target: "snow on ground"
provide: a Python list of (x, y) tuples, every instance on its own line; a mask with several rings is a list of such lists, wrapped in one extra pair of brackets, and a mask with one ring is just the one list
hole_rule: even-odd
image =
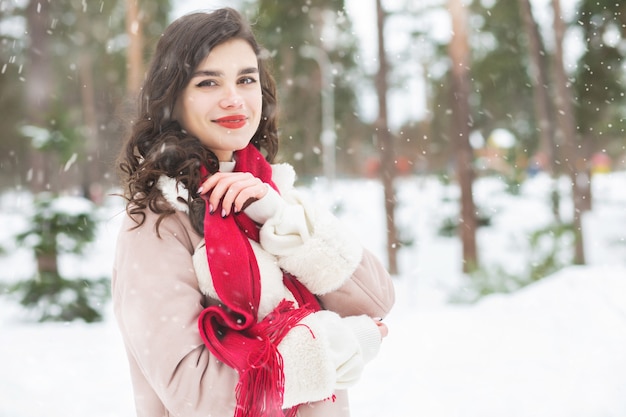
[[(441, 219), (454, 210), (455, 189), (442, 187), (434, 178), (412, 178), (398, 182), (400, 204), (397, 216), (403, 235), (414, 242), (399, 252), (401, 274), (396, 277), (397, 304), (386, 321), (391, 329), (378, 358), (368, 366), (361, 382), (350, 392), (354, 417), (626, 417), (626, 237), (626, 172), (594, 178), (594, 210), (584, 218), (588, 267), (570, 267), (515, 293), (489, 296), (472, 305), (450, 304), (448, 298), (467, 284), (460, 274), (460, 246), (457, 240), (438, 236), (436, 232)], [(130, 417), (134, 415), (131, 387), (122, 343), (108, 305), (106, 321), (96, 324), (72, 323), (38, 324), (27, 321), (25, 312), (5, 297), (0, 305), (0, 417)], [(476, 202), (492, 215), (492, 226), (479, 232), (479, 245), (485, 262), (516, 270), (525, 267), (526, 235), (546, 223), (549, 216), (547, 179), (538, 177), (525, 183), (518, 198), (504, 193), (502, 184), (490, 178), (476, 183)], [(321, 203), (332, 206), (368, 248), (384, 259), (384, 220), (381, 185), (374, 181), (337, 181), (331, 193), (320, 183), (304, 190)], [(10, 236), (24, 228), (23, 214), (32, 210), (30, 197), (19, 193), (0, 195), (0, 245), (9, 249), (9, 255), (0, 258), (0, 280), (7, 282), (28, 276), (33, 270), (32, 256), (23, 250), (11, 246)], [(122, 208), (112, 199), (102, 211), (103, 221), (99, 237), (84, 259), (66, 258), (60, 263), (63, 271), (101, 276), (109, 273)]]

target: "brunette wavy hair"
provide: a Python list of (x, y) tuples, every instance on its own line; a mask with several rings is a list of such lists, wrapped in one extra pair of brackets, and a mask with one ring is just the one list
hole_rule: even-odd
[(158, 42), (138, 100), (138, 114), (118, 158), (119, 173), (127, 203), (126, 210), (139, 226), (145, 222), (145, 210), (149, 209), (158, 214), (157, 227), (166, 216), (174, 213), (174, 209), (162, 202), (161, 192), (157, 188), (158, 179), (164, 175), (173, 178), (189, 190), (188, 206), (192, 223), (199, 234), (203, 233), (204, 202), (196, 192), (201, 182), (200, 167), (204, 166), (210, 173), (216, 172), (220, 166), (217, 157), (196, 138), (183, 131), (178, 123), (172, 117), (174, 107), (183, 90), (189, 83), (193, 73), (214, 47), (233, 39), (244, 39), (257, 55), (262, 96), (262, 114), (260, 124), (251, 141), (256, 147), (264, 152), (269, 163), (273, 162), (278, 150), (276, 84), (269, 70), (268, 53), (258, 43), (250, 25), (239, 12), (231, 8), (224, 8), (208, 13), (193, 13), (179, 18), (168, 26)]

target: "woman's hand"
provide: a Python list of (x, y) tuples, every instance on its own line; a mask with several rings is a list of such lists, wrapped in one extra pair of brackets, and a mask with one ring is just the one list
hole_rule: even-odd
[(381, 338), (385, 338), (388, 334), (388, 328), (385, 323), (382, 322), (382, 318), (375, 318), (373, 319), (379, 330), (381, 334)]
[(211, 214), (222, 202), (222, 210), (220, 214), (222, 217), (226, 217), (232, 212), (237, 213), (246, 208), (249, 204), (262, 198), (267, 194), (268, 190), (267, 185), (250, 173), (237, 172), (227, 173), (217, 172), (209, 177), (201, 186), (198, 191), (198, 194), (203, 195), (210, 193), (208, 200)]

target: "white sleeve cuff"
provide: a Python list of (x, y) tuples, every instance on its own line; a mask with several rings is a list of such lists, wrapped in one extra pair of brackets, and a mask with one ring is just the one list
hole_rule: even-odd
[(273, 217), (283, 209), (286, 204), (280, 195), (273, 188), (266, 184), (265, 184), (268, 189), (267, 194), (262, 198), (250, 204), (244, 211), (245, 214), (258, 224), (265, 224), (269, 218)]
[(286, 408), (303, 403), (328, 399), (335, 390), (347, 388), (354, 385), (360, 378), (365, 364), (377, 354), (381, 341), (380, 332), (372, 319), (366, 316), (357, 316), (342, 318), (330, 311), (319, 311), (303, 319), (299, 325), (290, 330), (278, 346), (279, 351), (283, 359), (285, 379), (285, 386), (283, 407)]
[(313, 314), (304, 318), (299, 325), (291, 329), (277, 347), (282, 357), (285, 382), (283, 408), (288, 408), (299, 404), (323, 400), (332, 396), (335, 383), (335, 371), (334, 364), (330, 359), (324, 330)]
[(297, 277), (313, 294), (322, 295), (338, 289), (354, 272), (361, 261), (363, 248), (359, 243), (340, 223), (337, 219), (325, 210), (318, 210), (303, 202), (299, 204), (287, 204), (285, 208), (280, 215), (269, 219), (261, 229), (260, 234), (261, 244), (265, 250), (278, 257), (278, 264), (281, 268)]

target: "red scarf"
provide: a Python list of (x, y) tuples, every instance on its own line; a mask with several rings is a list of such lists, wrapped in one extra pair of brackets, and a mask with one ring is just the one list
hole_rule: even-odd
[[(222, 218), (219, 214), (210, 214), (207, 203), (204, 224), (204, 235), (208, 262), (214, 286), (221, 303), (204, 309), (199, 316), (199, 330), (204, 343), (217, 358), (238, 372), (239, 380), (236, 390), (237, 404), (234, 417), (273, 417), (296, 416), (297, 406), (283, 413), (284, 375), (282, 358), (276, 347), (286, 334), (306, 316), (321, 308), (315, 296), (298, 281), (285, 272), (282, 281), (293, 294), (301, 308), (296, 307), (293, 302), (284, 300), (259, 323), (258, 316), (261, 288), (259, 268), (249, 240), (259, 241), (259, 226), (242, 212)], [(235, 172), (249, 172), (278, 191), (271, 178), (272, 172), (271, 167), (256, 147), (251, 144), (244, 149), (235, 153)], [(222, 213), (219, 206), (214, 213)]]

